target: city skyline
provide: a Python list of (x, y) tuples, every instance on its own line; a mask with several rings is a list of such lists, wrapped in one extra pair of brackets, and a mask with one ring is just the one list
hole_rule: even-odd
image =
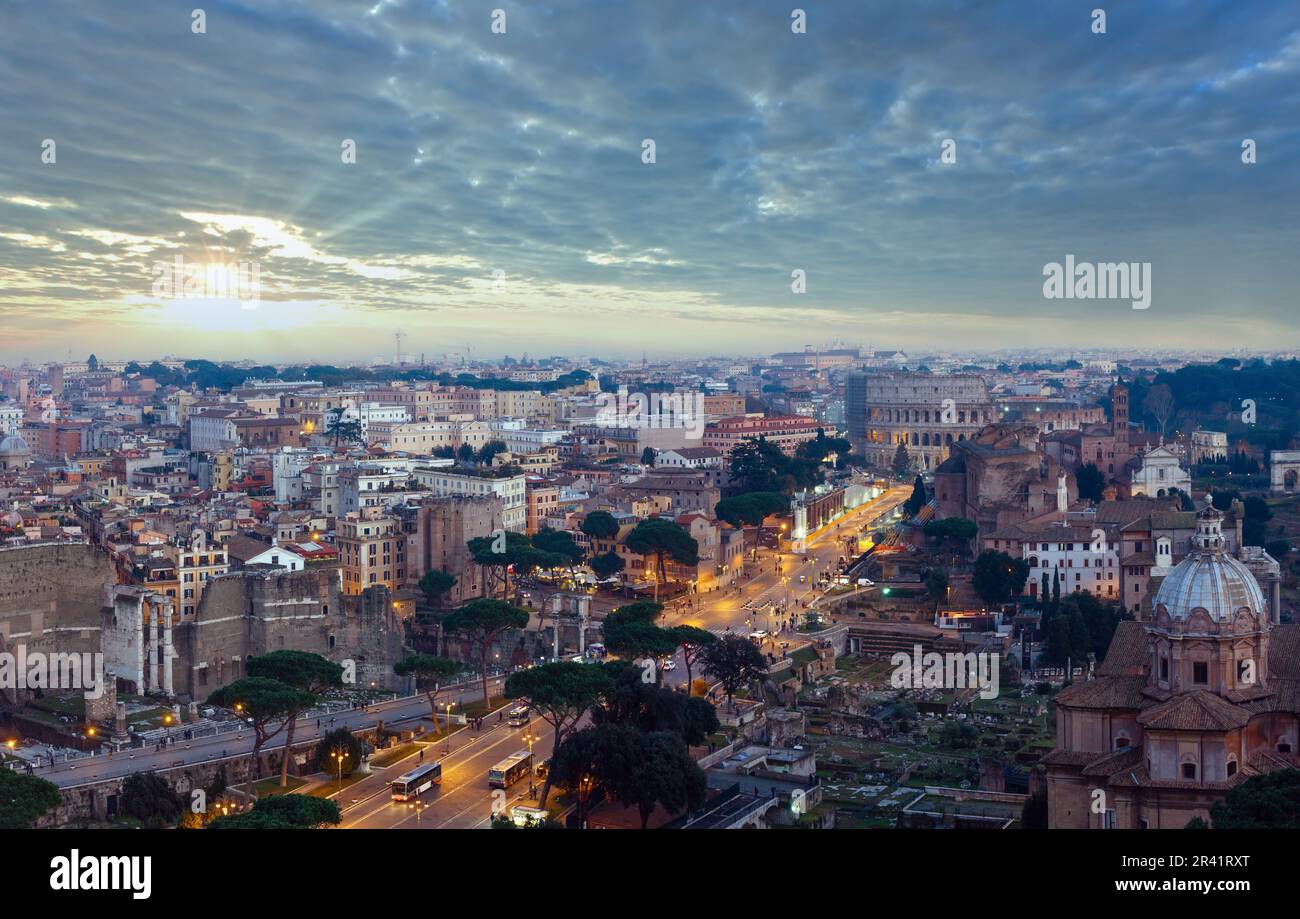
[[(165, 354), (292, 363), (366, 361), (394, 351), (393, 332), (405, 332), (408, 353), (677, 355), (764, 353), (835, 341), (919, 352), (1051, 348), (1285, 350), (1297, 343), (1287, 313), (1298, 278), (1293, 254), (1296, 171), (1283, 168), (1297, 113), (1300, 33), (1279, 6), (1252, 3), (1112, 9), (1101, 35), (1086, 10), (929, 3), (907, 12), (858, 3), (806, 5), (806, 33), (792, 32), (791, 5), (763, 3), (716, 11), (671, 3), (627, 10), (557, 2), (505, 10), (504, 33), (494, 30), (493, 6), (382, 1), (369, 8), (339, 3), (205, 4), (202, 33), (186, 8), (54, 4), (55, 17), (19, 8), (0, 42), (4, 122), (0, 148), (0, 362)], [(1106, 298), (1082, 304), (1043, 298), (1044, 267), (1067, 260), (1150, 264), (1150, 308)], [(156, 269), (180, 256), (190, 266), (256, 264), (258, 301), (156, 296)], [(793, 271), (805, 271), (806, 293), (791, 292)], [(655, 163), (643, 163), (643, 140), (655, 140)], [(1254, 141), (1257, 162), (1243, 163), (1244, 140)], [(356, 162), (343, 163), (343, 143), (355, 142)]]

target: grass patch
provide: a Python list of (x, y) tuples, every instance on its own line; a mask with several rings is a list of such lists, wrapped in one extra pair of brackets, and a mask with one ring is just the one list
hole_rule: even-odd
[(503, 696), (494, 696), (486, 706), (482, 701), (478, 701), (467, 704), (462, 707), (461, 712), (466, 718), (483, 717), (506, 704), (508, 700)]
[(333, 779), (306, 792), (309, 797), (328, 798), (345, 790), (367, 777), (366, 775), (355, 771), (352, 775), (344, 776), (341, 785), (337, 778)]
[(406, 742), (395, 747), (384, 750), (370, 757), (370, 764), (372, 768), (385, 768), (417, 752), (419, 745), (413, 742)]
[(292, 793), (297, 789), (307, 784), (305, 779), (293, 776), (288, 777), (286, 786), (281, 787), (279, 775), (258, 780), (250, 785), (246, 784), (234, 787), (238, 790), (247, 793), (251, 793), (260, 798)]

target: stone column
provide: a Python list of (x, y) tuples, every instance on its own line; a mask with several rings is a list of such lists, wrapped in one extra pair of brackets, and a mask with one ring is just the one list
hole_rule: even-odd
[(116, 706), (116, 714), (113, 740), (120, 742), (124, 742), (130, 739), (127, 731), (126, 714), (126, 707), (124, 702), (118, 702)]
[(145, 677), (145, 685), (142, 689), (142, 694), (152, 690), (156, 690), (158, 685), (158, 662), (160, 643), (160, 631), (157, 611), (151, 608), (150, 613), (148, 661)]
[(162, 684), (163, 692), (169, 697), (174, 695), (173, 676), (173, 663), (174, 655), (172, 626), (170, 610), (169, 606), (164, 608), (162, 614), (165, 618), (163, 623), (162, 636)]

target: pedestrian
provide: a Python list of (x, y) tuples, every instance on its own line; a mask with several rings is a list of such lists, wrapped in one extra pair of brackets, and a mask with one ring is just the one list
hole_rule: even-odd
[(321, 719), (317, 718), (319, 719), (316, 719), (316, 727), (318, 731), (321, 727)]
[(423, 762), (424, 751), (420, 749), (418, 757), (418, 762)]

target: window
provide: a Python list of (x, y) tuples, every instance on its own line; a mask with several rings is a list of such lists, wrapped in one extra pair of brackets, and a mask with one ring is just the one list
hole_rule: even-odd
[(1208, 662), (1193, 662), (1193, 682), (1198, 685), (1204, 685), (1208, 683)]
[(1161, 657), (1160, 662), (1160, 678), (1162, 682), (1168, 680), (1169, 670), (1167, 657)]
[(1227, 763), (1226, 774), (1230, 777), (1236, 774), (1238, 765), (1235, 757), (1229, 759)]
[(1196, 780), (1196, 765), (1193, 763), (1183, 763), (1181, 767), (1182, 778), (1188, 780)]

